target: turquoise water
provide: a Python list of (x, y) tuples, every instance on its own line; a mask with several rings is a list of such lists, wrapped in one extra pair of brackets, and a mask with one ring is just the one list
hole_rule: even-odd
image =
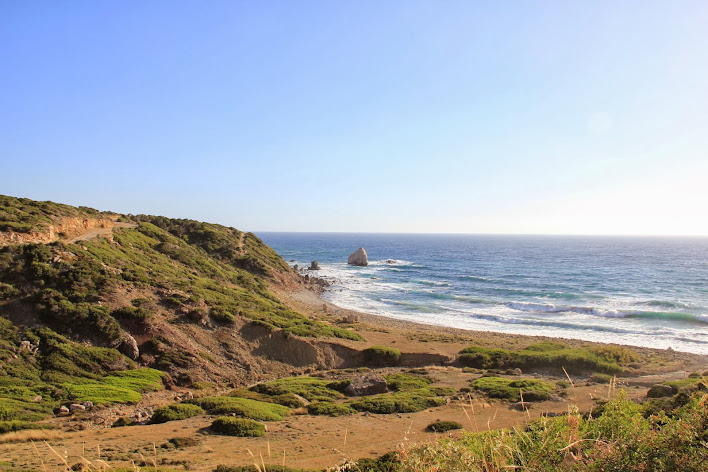
[[(323, 298), (342, 307), (418, 322), (478, 330), (571, 338), (661, 348), (708, 354), (708, 238), (670, 238), (377, 234), (293, 233), (259, 233), (260, 237), (292, 264), (307, 265), (317, 259), (322, 269), (313, 273), (333, 283)], [(346, 265), (347, 256), (361, 245), (368, 251), (370, 264), (367, 268)]]

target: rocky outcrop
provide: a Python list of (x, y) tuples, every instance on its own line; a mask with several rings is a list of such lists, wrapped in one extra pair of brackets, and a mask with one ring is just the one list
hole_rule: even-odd
[(353, 396), (373, 395), (387, 392), (387, 387), (386, 380), (381, 376), (375, 373), (371, 373), (354, 378), (346, 388), (344, 392), (346, 395)]
[(107, 218), (92, 218), (70, 217), (57, 218), (52, 224), (47, 224), (38, 230), (26, 233), (10, 231), (4, 232), (0, 232), (0, 246), (12, 244), (43, 243), (48, 243), (56, 241), (60, 239), (70, 239), (91, 231), (106, 228), (111, 228), (115, 226), (115, 222)]
[(317, 261), (312, 261), (311, 264), (308, 269), (309, 270), (313, 271), (314, 270), (320, 270), (320, 267)]
[(368, 266), (368, 258), (365, 248), (361, 247), (358, 249), (348, 257), (348, 264), (352, 265), (361, 266)]
[(134, 337), (129, 334), (125, 333), (119, 347), (120, 352), (128, 357), (133, 360), (137, 360), (140, 355), (139, 348), (137, 342)]

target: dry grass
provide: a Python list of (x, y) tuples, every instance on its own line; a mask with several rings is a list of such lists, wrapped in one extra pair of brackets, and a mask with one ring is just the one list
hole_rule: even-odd
[(21, 430), (23, 431), (11, 432), (0, 436), (0, 444), (7, 443), (18, 443), (32, 441), (43, 441), (61, 438), (65, 434), (61, 431), (53, 430)]

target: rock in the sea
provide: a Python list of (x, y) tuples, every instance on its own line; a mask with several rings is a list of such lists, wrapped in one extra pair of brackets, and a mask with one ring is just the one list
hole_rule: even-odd
[(320, 270), (320, 267), (317, 261), (312, 261), (310, 266), (309, 266), (308, 270)]
[(361, 247), (358, 249), (348, 257), (348, 264), (352, 265), (361, 266), (368, 266), (368, 258), (365, 248)]
[(351, 396), (355, 396), (372, 395), (387, 392), (387, 387), (386, 380), (381, 376), (375, 373), (371, 373), (354, 378), (351, 382), (345, 389), (344, 394)]

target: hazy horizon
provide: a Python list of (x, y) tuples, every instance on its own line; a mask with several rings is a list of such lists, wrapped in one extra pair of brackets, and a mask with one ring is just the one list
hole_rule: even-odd
[(708, 4), (701, 2), (597, 2), (581, 5), (555, 1), (503, 4), (415, 1), (370, 2), (198, 2), (157, 0), (146, 2), (5, 2), (0, 5), (0, 109), (0, 193), (128, 213), (144, 213), (214, 222), (251, 231), (401, 233), (707, 236), (708, 168)]

